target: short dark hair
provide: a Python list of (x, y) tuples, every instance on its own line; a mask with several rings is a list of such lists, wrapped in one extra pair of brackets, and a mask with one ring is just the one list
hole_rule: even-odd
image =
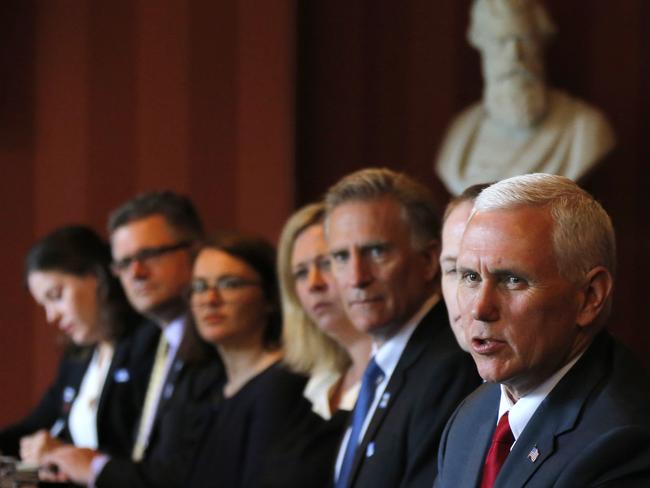
[(103, 336), (112, 339), (122, 336), (139, 318), (128, 302), (119, 282), (110, 271), (111, 255), (109, 245), (91, 228), (78, 225), (73, 225), (57, 229), (38, 240), (27, 253), (24, 266), (24, 276), (25, 282), (31, 273), (39, 271), (56, 271), (77, 276), (93, 275), (97, 278), (99, 306), (98, 317)]
[(25, 278), (33, 271), (59, 271), (78, 276), (83, 276), (95, 273), (97, 266), (110, 263), (111, 259), (110, 249), (107, 243), (100, 238), (93, 230), (84, 226), (74, 225), (57, 229), (38, 240), (29, 250), (25, 259)]
[(265, 349), (275, 349), (281, 346), (282, 320), (276, 265), (276, 251), (273, 245), (263, 238), (233, 231), (222, 231), (203, 241), (198, 248), (197, 256), (203, 249), (216, 249), (224, 252), (244, 262), (254, 270), (260, 277), (263, 294), (270, 305), (271, 310), (262, 340)]
[(194, 241), (201, 240), (204, 234), (201, 220), (191, 200), (186, 196), (166, 190), (143, 193), (124, 203), (110, 214), (108, 222), (108, 230), (111, 235), (117, 229), (133, 221), (156, 215), (161, 215), (182, 240)]
[(491, 185), (493, 183), (481, 183), (479, 184), (475, 184), (468, 187), (459, 195), (451, 198), (448, 203), (445, 209), (442, 220), (443, 224), (447, 219), (452, 211), (459, 205), (464, 202), (473, 202), (483, 190)]

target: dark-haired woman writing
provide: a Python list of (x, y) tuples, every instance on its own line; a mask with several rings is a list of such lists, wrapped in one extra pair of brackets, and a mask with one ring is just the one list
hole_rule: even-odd
[(118, 282), (110, 272), (111, 255), (108, 245), (91, 229), (79, 225), (59, 229), (42, 238), (28, 252), (25, 263), (25, 277), (32, 296), (44, 308), (48, 322), (56, 326), (72, 342), (60, 364), (57, 378), (34, 409), (19, 422), (0, 430), (0, 450), (7, 455), (20, 455), (24, 461), (39, 464), (44, 454), (65, 442), (118, 455), (128, 455), (132, 447), (132, 432), (140, 410), (147, 373), (146, 359), (135, 353), (131, 339), (135, 324), (140, 320), (130, 307)]

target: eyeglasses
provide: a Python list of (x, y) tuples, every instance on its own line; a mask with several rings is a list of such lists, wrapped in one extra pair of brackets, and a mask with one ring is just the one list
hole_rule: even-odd
[(188, 241), (181, 241), (181, 242), (174, 244), (146, 248), (142, 249), (133, 255), (118, 260), (111, 263), (111, 268), (114, 273), (118, 274), (126, 270), (135, 262), (150, 262), (166, 254), (190, 247), (192, 243)]
[(192, 280), (190, 286), (190, 290), (192, 294), (197, 295), (205, 294), (210, 290), (214, 290), (223, 293), (233, 292), (242, 289), (246, 287), (259, 286), (262, 284), (258, 281), (250, 280), (235, 276), (224, 276), (219, 278), (212, 284), (208, 283), (208, 281), (202, 278), (197, 278)]

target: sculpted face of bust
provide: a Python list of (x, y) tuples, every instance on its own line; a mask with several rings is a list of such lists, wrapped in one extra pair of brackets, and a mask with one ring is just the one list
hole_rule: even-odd
[(544, 78), (543, 51), (545, 41), (552, 31), (552, 26), (541, 6), (532, 0), (477, 0), (472, 7), (472, 20), (469, 32), (470, 42), (481, 52), (483, 73), (485, 82), (484, 101), (487, 110), (491, 117), (509, 127), (532, 127), (543, 118), (547, 110), (547, 102)]

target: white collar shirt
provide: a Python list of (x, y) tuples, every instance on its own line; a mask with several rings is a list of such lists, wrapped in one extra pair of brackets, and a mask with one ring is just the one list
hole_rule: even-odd
[[(332, 391), (338, 384), (341, 380), (342, 376), (340, 372), (327, 370), (321, 370), (313, 373), (307, 383), (305, 387), (303, 395), (312, 405), (312, 411), (321, 417), (326, 420), (330, 420), (335, 413), (331, 411), (330, 404), (330, 399)], [(361, 386), (361, 381), (357, 381), (356, 383), (341, 393), (340, 401), (338, 406), (338, 410), (352, 411)]]
[(507, 392), (504, 385), (500, 385), (501, 392), (497, 423), (504, 413), (508, 412), (508, 419), (513, 436), (515, 440), (512, 446), (514, 445), (539, 406), (583, 354), (580, 354), (560, 369), (536, 388), (527, 394), (523, 396), (514, 404)]
[(186, 318), (185, 314), (175, 319), (164, 328), (162, 332), (169, 345), (169, 352), (168, 357), (174, 357), (180, 346), (182, 340), (185, 327)]

